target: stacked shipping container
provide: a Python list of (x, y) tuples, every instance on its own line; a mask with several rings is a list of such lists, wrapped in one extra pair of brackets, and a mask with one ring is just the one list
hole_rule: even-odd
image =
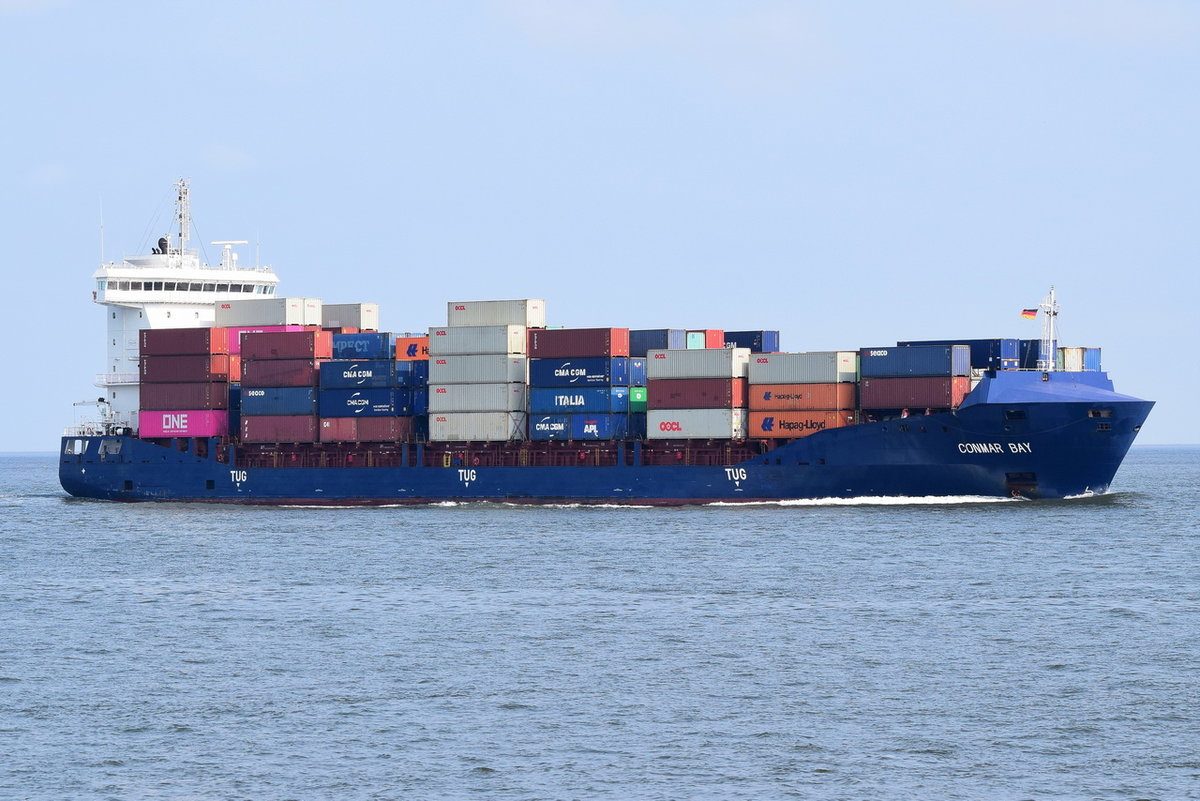
[(230, 369), (229, 334), (225, 328), (189, 328), (185, 329), (146, 329), (139, 332), (140, 400), (138, 418), (139, 434), (145, 438), (225, 436), (229, 430)]
[(647, 357), (647, 437), (651, 439), (743, 439), (746, 435), (746, 379), (751, 352), (746, 348), (724, 348), (724, 335), (722, 331), (719, 347), (677, 350), (667, 349), (651, 349)]
[(758, 353), (751, 358), (748, 371), (750, 400), (749, 433), (753, 438), (797, 438), (823, 430), (854, 424), (856, 417), (856, 383), (858, 376), (858, 355), (854, 351), (800, 353)]
[(333, 333), (321, 330), (246, 333), (241, 336), (242, 367), (241, 416), (241, 440), (247, 443), (309, 443), (318, 441), (318, 390), (319, 366), (333, 356)]
[(421, 360), (396, 361), (396, 335), (384, 332), (333, 333), (332, 340), (333, 359), (319, 364), (319, 389), (317, 397), (319, 439), (323, 442), (399, 442), (424, 433), (425, 391), (428, 362)]

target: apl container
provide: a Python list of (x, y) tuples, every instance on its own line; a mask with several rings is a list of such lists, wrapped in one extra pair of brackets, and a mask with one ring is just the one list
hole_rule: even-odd
[(385, 388), (342, 389), (321, 389), (318, 393), (318, 411), (321, 418), (399, 416), (412, 415), (412, 391), (391, 387)]
[(150, 411), (165, 410), (221, 410), (229, 408), (229, 384), (224, 382), (205, 382), (203, 383), (142, 383), (139, 388), (139, 409)]
[(317, 386), (319, 377), (318, 366), (321, 362), (311, 359), (275, 359), (253, 360), (242, 360), (242, 386), (247, 387), (280, 387)]
[(858, 380), (858, 353), (853, 351), (828, 351), (822, 352), (788, 353), (764, 353), (754, 354), (749, 358), (748, 376), (750, 384), (814, 384), (844, 382), (854, 382)]
[(568, 358), (629, 356), (629, 328), (590, 328), (588, 329), (530, 329), (528, 333), (528, 356), (539, 358)]
[(993, 339), (922, 340), (897, 342), (900, 347), (965, 344), (970, 350), (970, 366), (975, 369), (995, 370), (1020, 368), (1020, 340), (1013, 338), (997, 338)]
[(746, 377), (750, 356), (749, 350), (744, 348), (715, 348), (694, 350), (651, 350), (647, 358), (647, 378), (651, 380), (662, 378), (735, 378)]
[(228, 433), (229, 415), (225, 410), (164, 410), (144, 410), (138, 412), (139, 436), (143, 438), (184, 437), (204, 437), (223, 436)]
[(570, 438), (571, 427), (570, 425), (571, 415), (565, 414), (555, 414), (551, 415), (531, 414), (529, 418), (529, 439), (535, 441), (565, 440)]
[(429, 360), (429, 336), (407, 336), (395, 338), (394, 357), (397, 361), (411, 360)]
[(518, 325), (498, 325), (492, 326), (439, 327), (429, 329), (429, 357), (448, 355), (515, 354), (522, 355), (527, 351), (526, 327)]
[(165, 329), (143, 329), (139, 331), (139, 352), (141, 356), (162, 355), (212, 355), (229, 353), (229, 331), (224, 328), (169, 328)]
[[(323, 304), (321, 312), (321, 327), (326, 328), (337, 328), (352, 327), (360, 330), (373, 332), (379, 330), (379, 303), (352, 303), (350, 304)], [(372, 356), (368, 358), (379, 358)]]
[(206, 383), (229, 380), (229, 355), (193, 355), (165, 356), (145, 356), (140, 358), (140, 379), (142, 383)]
[(303, 331), (254, 333), (246, 333), (241, 338), (241, 354), (243, 359), (331, 359), (333, 334), (323, 330), (305, 330)]
[(747, 383), (745, 378), (698, 378), (694, 379), (652, 379), (648, 385), (648, 409), (685, 409), (732, 408), (745, 407), (747, 403)]
[(526, 410), (527, 387), (524, 383), (492, 383), (488, 384), (430, 384), (428, 391), (428, 409), (430, 413), (447, 412), (522, 411)]
[(512, 300), (459, 301), (449, 302), (447, 306), (447, 322), (449, 326), (479, 326), (516, 325), (541, 328), (546, 326), (545, 301), (541, 299), (518, 299)]
[(414, 432), (414, 417), (342, 417), (340, 418), (322, 418), (319, 422), (319, 436), (321, 442), (397, 442), (410, 440)]
[(630, 384), (630, 361), (641, 361), (644, 379), (644, 360), (632, 360), (626, 357), (607, 358), (603, 357), (586, 357), (582, 358), (535, 358), (529, 360), (529, 384), (541, 387), (595, 386), (608, 386), (615, 385), (626, 386)]
[(525, 439), (526, 412), (474, 412), (472, 413), (453, 413), (431, 414), (429, 418), (429, 440), (434, 441), (508, 441)]
[(240, 407), (242, 415), (256, 416), (271, 415), (311, 415), (317, 413), (317, 391), (311, 387), (275, 387), (273, 388), (243, 388), (241, 395)]
[(529, 410), (535, 414), (576, 413), (580, 412), (595, 413), (629, 412), (629, 387), (572, 387), (570, 388), (530, 388), (529, 393)]
[(780, 350), (780, 338), (778, 330), (755, 330), (751, 331), (724, 331), (724, 347), (730, 348), (737, 347), (743, 347), (749, 349), (752, 353), (775, 352)]
[(318, 437), (317, 418), (311, 415), (301, 416), (242, 416), (241, 421), (241, 438), (244, 443), (307, 443), (316, 442)]
[(322, 362), (319, 366), (319, 383), (322, 388), (369, 388), (394, 387), (403, 384), (397, 378), (396, 361), (389, 359), (374, 359), (361, 361), (343, 360), (334, 360)]
[(320, 299), (310, 298), (270, 298), (221, 301), (215, 303), (215, 326), (268, 326), (287, 325), (322, 326), (322, 304)]
[(964, 345), (932, 345), (924, 346), (862, 348), (859, 352), (860, 377), (864, 379), (869, 378), (944, 376), (968, 376), (970, 372), (970, 348)]
[(813, 410), (781, 411), (752, 411), (749, 415), (749, 437), (754, 438), (798, 438), (822, 431), (854, 424), (855, 414), (852, 410), (834, 411)]
[(841, 383), (811, 384), (770, 384), (750, 385), (748, 407), (753, 411), (848, 410), (856, 409), (857, 387), (855, 383)]
[(747, 411), (743, 409), (694, 409), (692, 410), (650, 410), (647, 414), (647, 429), (646, 436), (650, 439), (687, 439), (691, 438), (712, 439), (745, 439), (747, 430)]
[(527, 357), (497, 354), (480, 355), (434, 356), (428, 362), (429, 383), (437, 384), (466, 383), (526, 383), (529, 369)]
[(686, 329), (635, 329), (630, 331), (630, 349), (629, 356), (634, 357), (646, 357), (649, 350), (664, 350), (668, 349), (679, 350), (686, 349)]
[(338, 359), (356, 359), (373, 360), (384, 359), (393, 360), (395, 352), (395, 334), (383, 332), (362, 332), (351, 334), (332, 334), (332, 357)]
[(627, 437), (628, 433), (629, 416), (625, 414), (572, 414), (570, 418), (570, 432), (572, 440), (600, 440), (623, 439)]
[(859, 385), (859, 404), (862, 409), (908, 409), (917, 412), (926, 408), (935, 409), (957, 408), (970, 390), (970, 379), (966, 377), (895, 377), (863, 379)]

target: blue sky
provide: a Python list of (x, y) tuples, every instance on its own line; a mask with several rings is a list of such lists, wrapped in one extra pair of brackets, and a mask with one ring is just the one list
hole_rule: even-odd
[(1160, 0), (930, 0), (926, 2), (656, 2), (583, 1), (94, 3), (77, 0), (0, 0), (0, 63), (5, 71), (2, 224), (7, 258), (4, 334), (12, 349), (0, 450), (51, 450), (103, 365), (104, 314), (90, 302), (91, 276), (99, 260), (101, 209), (107, 258), (144, 252), (170, 211), (172, 181), (191, 180), (194, 218), (201, 240), (250, 239), (283, 279), (282, 293), (334, 302), (378, 301), (386, 329), (415, 330), (443, 323), (446, 300), (544, 296), (552, 324), (572, 326), (779, 328), (786, 350), (847, 349), (929, 337), (1038, 336), (1038, 324), (1018, 317), (1054, 284), (1062, 304), (1062, 344), (1100, 346), (1118, 390), (1159, 401), (1139, 443), (1195, 443), (1196, 365), (1200, 190), (1200, 4)]

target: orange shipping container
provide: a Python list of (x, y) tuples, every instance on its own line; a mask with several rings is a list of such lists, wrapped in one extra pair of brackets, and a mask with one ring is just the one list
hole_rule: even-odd
[(749, 416), (748, 438), (798, 438), (825, 430), (854, 424), (855, 415), (854, 411), (752, 411)]
[(749, 409), (755, 410), (850, 410), (856, 407), (856, 383), (841, 383), (809, 384), (765, 384), (751, 385), (749, 393)]
[(395, 341), (395, 359), (399, 361), (424, 360), (429, 360), (429, 336), (418, 336), (416, 337), (397, 337)]
[(229, 381), (237, 383), (241, 381), (241, 355), (229, 355)]

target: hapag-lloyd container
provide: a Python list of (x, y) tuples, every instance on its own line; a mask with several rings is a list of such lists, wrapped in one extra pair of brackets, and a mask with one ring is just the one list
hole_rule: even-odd
[(497, 354), (478, 355), (433, 356), (429, 360), (429, 382), (435, 384), (470, 383), (526, 383), (528, 376), (528, 357)]
[(399, 336), (395, 338), (394, 353), (394, 358), (399, 361), (420, 360), (429, 360), (429, 336)]
[(153, 410), (144, 410), (138, 412), (139, 436), (143, 438), (182, 437), (202, 437), (223, 436), (228, 433), (229, 413), (223, 410), (177, 410), (173, 411)]
[(317, 412), (317, 393), (313, 387), (273, 387), (271, 388), (243, 388), (240, 397), (240, 410), (242, 415), (258, 416), (267, 415), (311, 415)]
[(324, 328), (337, 328), (350, 327), (357, 328), (363, 331), (375, 332), (379, 330), (379, 304), (372, 302), (366, 303), (334, 304), (323, 304), (321, 310), (321, 321), (320, 325)]
[(318, 411), (321, 418), (399, 416), (412, 415), (412, 393), (409, 389), (388, 388), (338, 389), (321, 389), (318, 393)]
[(391, 387), (402, 385), (402, 381), (398, 380), (395, 360), (388, 359), (358, 360), (333, 360), (321, 362), (318, 369), (320, 386), (324, 388), (346, 388)]
[(631, 384), (630, 362), (641, 362), (643, 366), (642, 372), (644, 381), (644, 359), (630, 359), (626, 357), (584, 357), (582, 358), (535, 358), (529, 360), (529, 384), (541, 387), (600, 386), (616, 385), (626, 386)]
[(780, 350), (780, 338), (778, 330), (754, 330), (750, 331), (724, 331), (724, 347), (746, 347), (753, 353), (770, 352), (776, 352)]
[(361, 332), (352, 334), (342, 333), (336, 333), (332, 335), (332, 358), (341, 359), (356, 359), (371, 360), (386, 359), (393, 360), (395, 351), (395, 334), (383, 332)]
[(745, 378), (694, 378), (690, 379), (652, 379), (647, 385), (647, 401), (649, 409), (685, 409), (730, 408), (745, 407), (747, 399), (747, 383)]
[(414, 432), (414, 419), (410, 417), (340, 417), (338, 418), (322, 418), (319, 422), (319, 436), (321, 442), (392, 442), (405, 441), (411, 438)]
[(540, 328), (546, 326), (545, 303), (544, 299), (517, 299), (513, 300), (456, 301), (447, 303), (447, 322), (449, 326), (482, 326), (515, 325)]
[(860, 378), (924, 377), (929, 376), (969, 376), (971, 367), (970, 348), (965, 345), (904, 346), (864, 348), (859, 351)]
[(140, 358), (140, 380), (144, 383), (202, 383), (228, 380), (230, 372), (230, 357), (226, 355), (192, 355), (164, 356), (144, 356)]
[(854, 382), (858, 380), (858, 353), (854, 351), (828, 351), (822, 352), (787, 353), (754, 353), (749, 360), (748, 376), (750, 384), (821, 384), (843, 382)]
[(647, 415), (647, 437), (651, 439), (685, 439), (692, 438), (715, 439), (745, 439), (747, 432), (747, 411), (743, 409), (693, 409), (689, 410), (648, 410)]
[(650, 350), (663, 350), (670, 349), (679, 350), (686, 349), (686, 329), (631, 329), (630, 334), (630, 356), (644, 358)]
[(492, 326), (434, 327), (429, 328), (429, 357), (448, 355), (515, 354), (524, 355), (527, 349), (526, 326), (514, 325), (498, 325)]
[(318, 367), (320, 361), (309, 359), (274, 359), (252, 360), (247, 359), (242, 362), (242, 387), (279, 387), (316, 386), (318, 382)]
[(837, 383), (811, 384), (764, 384), (752, 385), (749, 390), (749, 407), (752, 411), (825, 410), (851, 410), (856, 408), (857, 387), (855, 383)]
[(855, 419), (855, 413), (851, 410), (834, 411), (824, 410), (779, 410), (777, 411), (752, 411), (749, 415), (748, 436), (752, 438), (798, 438), (829, 429), (852, 425)]
[(859, 384), (859, 406), (863, 409), (894, 409), (909, 408), (915, 412), (924, 408), (939, 409), (958, 407), (970, 390), (970, 379), (966, 377), (935, 377), (903, 377), (863, 379)]
[(629, 411), (629, 388), (624, 386), (607, 387), (531, 388), (529, 392), (529, 410), (535, 414), (546, 414), (584, 412), (593, 414)]
[(431, 414), (429, 418), (429, 440), (441, 442), (454, 441), (508, 441), (525, 439), (526, 413), (513, 411), (494, 411), (492, 412), (474, 412)]
[(317, 417), (310, 415), (301, 416), (242, 416), (241, 421), (241, 440), (246, 443), (307, 443), (316, 442), (318, 438)]
[(526, 410), (527, 386), (523, 383), (455, 384), (431, 384), (428, 389), (428, 410), (431, 414), (441, 412), (475, 412), (522, 411)]
[(239, 355), (241, 351), (241, 340), (244, 335), (250, 333), (268, 333), (306, 330), (304, 326), (296, 325), (282, 325), (278, 326), (239, 326), (227, 328), (229, 355)]
[(241, 354), (244, 359), (327, 359), (332, 357), (333, 345), (333, 333), (321, 330), (306, 330), (293, 332), (248, 333), (242, 336)]
[(248, 299), (221, 301), (215, 303), (215, 326), (272, 326), (285, 325), (322, 326), (322, 304), (320, 299), (312, 298), (269, 298), (267, 299)]
[(146, 411), (169, 410), (223, 410), (229, 408), (229, 384), (224, 382), (206, 382), (202, 383), (144, 383), (139, 386), (139, 408)]
[(746, 377), (751, 355), (749, 350), (744, 348), (714, 348), (710, 349), (678, 350), (651, 350), (647, 356), (647, 378), (651, 380), (662, 378), (735, 378)]
[(161, 328), (157, 329), (143, 329), (138, 332), (140, 356), (160, 355), (212, 355), (229, 353), (229, 331), (224, 328)]
[(686, 349), (725, 348), (725, 332), (720, 329), (701, 329), (699, 330), (687, 330), (686, 335)]
[(528, 334), (528, 353), (530, 357), (541, 358), (593, 357), (616, 357), (629, 355), (629, 328), (588, 328), (586, 329), (529, 329)]

